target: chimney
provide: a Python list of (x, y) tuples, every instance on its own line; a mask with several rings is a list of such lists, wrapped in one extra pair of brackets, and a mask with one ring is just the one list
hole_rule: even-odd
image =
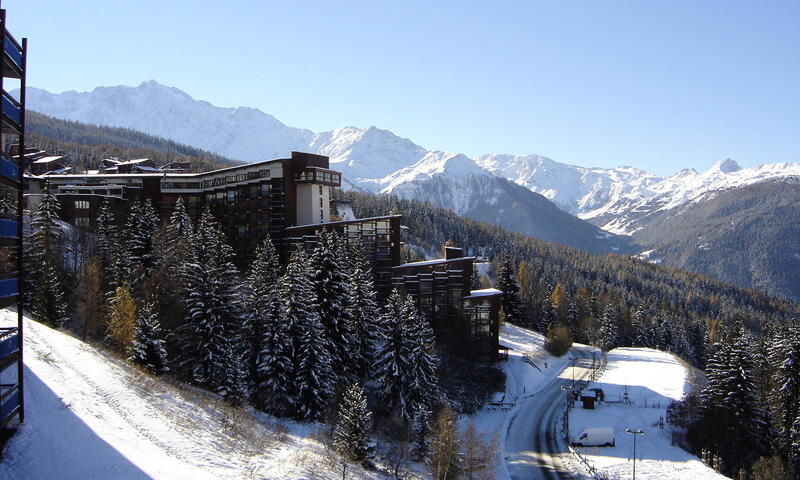
[(463, 257), (463, 249), (457, 247), (445, 246), (445, 259), (447, 260), (459, 258)]

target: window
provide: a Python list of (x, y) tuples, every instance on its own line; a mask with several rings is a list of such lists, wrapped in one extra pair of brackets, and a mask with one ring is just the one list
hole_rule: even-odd
[(239, 238), (243, 238), (246, 237), (247, 233), (247, 226), (243, 225), (242, 225), (238, 227), (238, 236)]
[(231, 190), (227, 191), (227, 201), (232, 202), (230, 201), (235, 201), (237, 192), (234, 190)]
[(88, 217), (79, 217), (75, 218), (75, 225), (78, 227), (88, 227), (90, 226), (90, 222)]
[(89, 209), (89, 201), (81, 200), (76, 200), (75, 203), (75, 208), (78, 209)]
[(270, 176), (270, 170), (268, 169), (264, 169), (259, 171), (260, 177), (265, 178), (271, 177)]

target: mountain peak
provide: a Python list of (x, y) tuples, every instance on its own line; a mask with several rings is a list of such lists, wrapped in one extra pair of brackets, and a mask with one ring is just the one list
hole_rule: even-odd
[(724, 159), (719, 161), (710, 169), (710, 172), (718, 171), (725, 174), (737, 172), (743, 168), (734, 160), (729, 158)]

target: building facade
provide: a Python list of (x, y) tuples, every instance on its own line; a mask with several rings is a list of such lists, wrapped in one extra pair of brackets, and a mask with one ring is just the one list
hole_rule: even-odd
[(290, 226), (326, 223), (330, 221), (330, 188), (340, 186), (341, 174), (328, 168), (328, 157), (293, 151), (291, 157), (248, 164), (202, 173), (172, 173), (161, 171), (152, 172), (65, 174), (31, 176), (26, 179), (26, 209), (35, 209), (40, 200), (43, 183), (47, 181), (61, 204), (63, 220), (80, 227), (94, 228), (102, 204), (107, 200), (121, 219), (131, 203), (144, 200), (152, 202), (162, 220), (168, 219), (174, 209), (178, 199), (182, 199), (190, 216), (196, 220), (207, 205), (222, 223), (230, 242), (241, 261), (245, 263), (263, 237), (268, 234), (280, 245), (286, 228)]
[(494, 289), (471, 290), (471, 278), (475, 257), (464, 257), (461, 248), (445, 247), (445, 258), (402, 264), (392, 268), (392, 286), (399, 291), (407, 293), (416, 299), (418, 308), (424, 317), (430, 321), (439, 343), (447, 343), (456, 355), (487, 363), (496, 362), (499, 345), (499, 316), (501, 291)]

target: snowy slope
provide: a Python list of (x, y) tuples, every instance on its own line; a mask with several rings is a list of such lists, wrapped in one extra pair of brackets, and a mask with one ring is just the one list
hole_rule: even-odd
[[(277, 480), (304, 478), (336, 478), (333, 468), (326, 462), (323, 446), (312, 437), (319, 426), (280, 421), (256, 412), (229, 409), (214, 395), (178, 385), (157, 381), (113, 357), (63, 333), (26, 319), (25, 326), (25, 376), (26, 422), (19, 433), (11, 440), (0, 466), (0, 478), (12, 480), (45, 479), (81, 480), (88, 479), (218, 479), (265, 478)], [(351, 478), (383, 478), (355, 466)], [(3, 309), (0, 313), (0, 323), (15, 321), (17, 315)]]
[[(671, 401), (681, 399), (688, 390), (687, 371), (671, 354), (646, 348), (618, 348), (609, 352), (606, 371), (597, 382), (590, 384), (587, 388), (602, 387), (608, 403), (599, 403), (594, 410), (581, 409), (579, 401), (570, 412), (570, 432), (573, 439), (578, 437), (584, 428), (611, 427), (615, 431), (616, 447), (582, 447), (578, 449), (595, 467), (612, 478), (629, 478), (633, 467), (632, 458), (633, 440), (631, 435), (624, 433), (627, 428), (634, 430), (642, 429), (645, 433), (637, 437), (636, 477), (643, 480), (726, 479), (705, 465), (694, 456), (676, 446), (671, 445), (670, 427), (667, 423), (662, 431), (657, 425), (659, 417), (666, 417), (666, 407)], [(628, 393), (632, 405), (620, 403), (623, 398), (624, 392)]]

